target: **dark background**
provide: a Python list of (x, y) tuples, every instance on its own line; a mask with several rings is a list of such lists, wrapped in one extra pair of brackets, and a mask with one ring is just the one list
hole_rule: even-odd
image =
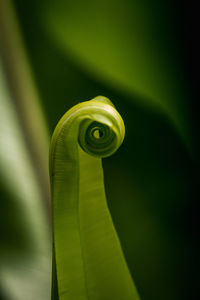
[[(100, 75), (95, 71), (96, 65), (87, 67), (87, 60), (84, 64), (84, 56), (79, 60), (78, 56), (73, 54), (73, 46), (68, 52), (51, 32), (61, 11), (64, 17), (65, 10), (56, 10), (57, 3), (53, 1), (32, 1), (14, 0), (15, 6), (36, 84), (39, 92), (43, 109), (46, 116), (50, 134), (64, 112), (79, 101), (89, 100), (98, 95), (103, 95), (110, 98), (119, 111), (124, 120), (126, 128), (126, 135), (124, 143), (115, 155), (103, 161), (107, 197), (112, 216), (122, 244), (127, 261), (142, 300), (178, 300), (189, 299), (194, 300), (198, 299), (198, 257), (199, 253), (197, 245), (199, 187), (199, 165), (198, 124), (199, 120), (198, 101), (198, 53), (197, 45), (198, 35), (197, 6), (194, 2), (186, 3), (175, 1), (164, 2), (156, 0), (152, 1), (117, 1), (116, 8), (103, 2), (99, 16), (104, 23), (104, 16), (103, 12), (113, 18), (127, 5), (130, 19), (132, 14), (135, 19), (134, 10), (139, 7), (139, 11), (144, 11), (153, 24), (152, 37), (143, 44), (152, 43), (161, 54), (162, 59), (168, 66), (171, 62), (175, 70), (179, 70), (181, 77), (181, 86), (175, 73), (166, 72), (163, 68), (163, 81), (158, 77), (158, 85), (163, 85), (163, 89), (167, 88), (166, 79), (174, 76), (173, 82), (174, 86), (172, 90), (175, 94), (172, 105), (179, 123), (178, 127), (172, 122), (172, 118), (164, 111), (151, 103), (151, 95), (145, 94), (145, 75), (144, 79), (144, 90), (140, 94), (140, 89), (128, 91), (112, 77), (112, 81), (102, 70)], [(85, 9), (84, 5), (90, 5), (90, 1), (84, 4), (77, 1), (76, 6), (82, 5), (83, 12), (87, 21), (87, 11), (96, 11), (95, 4)], [(64, 1), (60, 0), (58, 5), (66, 7), (66, 20), (70, 9), (71, 1)], [(137, 30), (130, 23), (128, 34), (130, 41)], [(51, 25), (45, 20), (45, 11), (50, 11), (52, 16)], [(126, 49), (122, 45), (120, 49), (113, 49), (113, 52), (120, 51), (123, 59), (126, 55)], [(136, 67), (134, 59), (128, 63), (139, 73), (141, 60)], [(104, 53), (98, 52), (96, 58), (104, 64)], [(118, 23), (119, 28), (123, 28), (123, 18), (119, 18)], [(138, 28), (142, 44), (145, 38)], [(84, 36), (80, 43), (80, 49), (84, 43)], [(89, 49), (93, 42), (91, 33)], [(176, 98), (176, 92), (184, 97)], [(90, 30), (93, 25), (85, 28), (85, 31)], [(96, 31), (96, 35), (103, 36), (101, 32)], [(167, 94), (167, 90), (163, 90), (163, 94)], [(138, 18), (146, 17), (141, 14)], [(119, 72), (126, 72), (123, 68)], [(178, 87), (176, 91), (176, 78)], [(181, 93), (177, 92), (180, 87)], [(79, 21), (75, 19), (74, 24)], [(171, 82), (169, 79), (169, 90)]]

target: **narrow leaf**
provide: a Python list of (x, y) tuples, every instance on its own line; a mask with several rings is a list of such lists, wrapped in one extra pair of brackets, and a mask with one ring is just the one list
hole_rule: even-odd
[(50, 151), (50, 172), (52, 192), (53, 210), (54, 244), (54, 258), (54, 284), (57, 279), (57, 292), (55, 283), (51, 299), (68, 300), (79, 300), (83, 299), (102, 300), (109, 299), (140, 300), (127, 266), (106, 202), (101, 158), (109, 156), (115, 152), (122, 143), (125, 131), (123, 121), (109, 100), (104, 97), (97, 97), (90, 101), (80, 103), (68, 111), (59, 122), (53, 134)]

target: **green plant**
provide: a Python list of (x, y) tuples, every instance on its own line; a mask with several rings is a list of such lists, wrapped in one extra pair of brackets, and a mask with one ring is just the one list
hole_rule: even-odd
[(50, 172), (53, 208), (54, 247), (53, 272), (53, 286), (52, 299), (66, 300), (64, 299), (77, 300), (81, 299), (104, 300), (109, 299), (138, 300), (139, 296), (133, 283), (118, 240), (107, 205), (105, 196), (103, 176), (101, 158), (109, 156), (115, 152), (123, 141), (125, 130), (122, 118), (107, 98), (99, 96), (90, 101), (79, 103), (68, 111), (60, 120), (53, 134), (50, 150)]
[[(193, 39), (194, 27), (192, 23), (186, 22), (178, 2), (127, 0), (75, 1), (67, 0), (45, 1), (1, 0), (0, 5), (0, 300), (51, 300), (51, 251), (50, 194), (48, 170), (48, 153), (50, 138), (58, 120), (64, 112), (77, 103), (77, 99), (92, 99), (94, 95), (100, 94), (107, 95), (119, 109), (126, 125), (126, 138), (124, 144), (115, 155), (103, 161), (107, 201), (128, 265), (142, 300), (181, 300), (197, 298), (197, 271), (196, 264), (198, 260), (196, 215), (199, 199), (199, 144), (197, 95), (194, 90), (196, 78), (189, 65), (192, 60), (196, 69), (195, 44)], [(187, 4), (187, 9), (194, 11), (194, 7)]]

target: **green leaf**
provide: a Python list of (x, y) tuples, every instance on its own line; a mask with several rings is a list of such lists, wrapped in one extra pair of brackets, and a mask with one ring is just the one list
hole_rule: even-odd
[(60, 1), (44, 4), (41, 16), (41, 22), (51, 38), (64, 54), (72, 58), (75, 63), (80, 65), (85, 70), (108, 86), (129, 96), (132, 100), (153, 108), (159, 110), (171, 121), (187, 144), (192, 148), (193, 121), (188, 103), (190, 95), (182, 66), (181, 47), (178, 43), (177, 38), (178, 32), (173, 14), (168, 5), (159, 0), (147, 1), (112, 0), (94, 1), (90, 0), (82, 1)]
[(47, 168), (48, 146), (48, 134), (46, 130), (45, 123), (34, 86), (21, 39), (17, 22), (10, 1), (0, 1), (0, 36), (1, 40), (0, 71), (0, 165), (0, 189), (1, 195), (0, 212), (0, 293), (3, 299), (26, 300), (39, 300), (50, 299), (51, 271), (51, 247), (50, 226), (47, 203), (48, 193), (48, 177)]
[(50, 171), (53, 207), (53, 217), (55, 261), (54, 278), (57, 282), (58, 291), (54, 285), (52, 299), (66, 300), (97, 299), (107, 299), (140, 300), (127, 266), (122, 251), (106, 202), (101, 158), (106, 157), (114, 153), (122, 143), (125, 131), (123, 121), (118, 113), (109, 100), (104, 97), (97, 97), (92, 100), (78, 104), (68, 111), (59, 122), (53, 134), (50, 150)]
[(20, 300), (33, 299), (49, 299), (50, 295), (50, 268), (51, 262), (49, 229), (46, 212), (44, 210), (43, 196), (39, 186), (37, 180), (22, 132), (20, 123), (13, 104), (5, 80), (2, 68), (0, 68), (0, 137), (1, 141), (0, 152), (0, 170), (1, 184), (4, 188), (4, 195), (1, 201), (1, 215), (6, 217), (0, 219), (1, 234), (0, 245), (0, 281), (5, 294), (10, 299)]

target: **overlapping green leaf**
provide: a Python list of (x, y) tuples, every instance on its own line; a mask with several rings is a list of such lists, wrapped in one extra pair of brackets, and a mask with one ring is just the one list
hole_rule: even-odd
[(0, 209), (0, 293), (4, 300), (48, 299), (50, 295), (51, 259), (50, 226), (45, 192), (48, 188), (47, 181), (48, 177), (47, 170), (48, 134), (34, 87), (19, 31), (17, 21), (13, 10), (10, 1), (1, 1), (0, 6), (0, 75), (0, 190), (1, 194)]
[[(60, 1), (52, 2), (50, 6), (47, 1), (42, 12), (41, 17), (41, 21), (44, 25), (49, 35), (63, 52), (86, 70), (105, 84), (112, 87), (116, 90), (120, 90), (124, 93), (130, 95), (133, 101), (142, 101), (144, 105), (153, 106), (163, 112), (176, 127), (179, 133), (190, 146), (191, 140), (191, 130), (192, 124), (188, 104), (188, 94), (187, 85), (185, 85), (183, 70), (181, 66), (182, 62), (180, 57), (181, 45), (178, 45), (177, 38), (178, 32), (174, 22), (173, 13), (170, 9), (170, 5), (156, 0), (150, 2), (145, 0), (125, 1), (120, 0), (114, 1), (115, 0), (94, 1), (90, 0), (82, 1)], [(143, 96), (138, 98), (136, 94)]]
[(1, 214), (0, 225), (1, 229), (0, 248), (0, 280), (3, 291), (7, 299), (23, 300), (30, 299), (49, 299), (50, 295), (50, 280), (51, 266), (50, 243), (49, 227), (42, 194), (37, 181), (36, 176), (24, 138), (20, 122), (16, 113), (8, 87), (6, 83), (5, 76), (1, 64), (0, 75), (0, 137), (1, 141), (0, 150), (0, 169), (1, 185), (4, 191), (1, 195), (0, 208)]

